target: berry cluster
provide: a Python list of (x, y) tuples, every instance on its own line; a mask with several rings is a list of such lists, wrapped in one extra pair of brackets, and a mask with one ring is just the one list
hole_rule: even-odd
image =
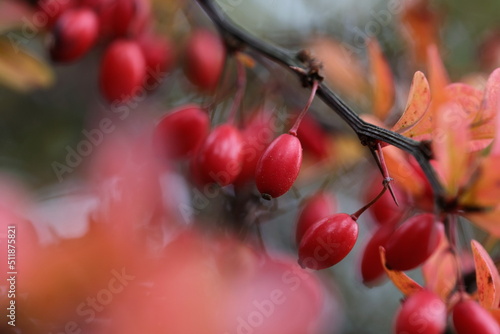
[(104, 44), (105, 48), (100, 67), (99, 81), (102, 94), (109, 102), (129, 100), (154, 73), (161, 73), (166, 71), (172, 66), (174, 57), (172, 45), (168, 38), (155, 32), (152, 23), (151, 5), (149, 0), (69, 0), (60, 3), (56, 0), (38, 0), (36, 5), (40, 11), (51, 7), (51, 14), (46, 26), (50, 33), (49, 53), (52, 60), (58, 63), (70, 63), (80, 59), (99, 43)]

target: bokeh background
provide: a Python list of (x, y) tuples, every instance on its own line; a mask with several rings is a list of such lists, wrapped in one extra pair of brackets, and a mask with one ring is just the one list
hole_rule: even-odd
[[(82, 130), (93, 128), (97, 120), (111, 110), (100, 94), (97, 78), (104, 45), (99, 45), (80, 61), (67, 65), (51, 63), (46, 47), (51, 34), (42, 31), (22, 45), (26, 52), (40, 61), (35, 68), (24, 67), (19, 57), (11, 55), (4, 43), (9, 32), (21, 33), (19, 23), (0, 13), (0, 86), (0, 168), (3, 173), (21, 180), (38, 205), (31, 214), (42, 218), (44, 227), (36, 227), (44, 243), (53, 241), (45, 227), (50, 226), (66, 237), (80, 237), (86, 230), (84, 219), (76, 217), (75, 211), (83, 215), (97, 199), (78, 194), (95, 154), (91, 154), (61, 182), (54, 172), (53, 162), (65, 162), (68, 146), (74, 148), (83, 139)], [(316, 48), (326, 67), (339, 69), (336, 73), (328, 72), (326, 80), (359, 114), (371, 114), (367, 50), (362, 44), (369, 37), (378, 40), (391, 68), (395, 79), (396, 95), (389, 120), (395, 121), (403, 109), (414, 70), (425, 70), (425, 64), (418, 61), (418, 51), (412, 50), (411, 41), (416, 36), (408, 36), (400, 13), (385, 15), (391, 7), (403, 1), (293, 0), (219, 0), (227, 15), (244, 29), (265, 40), (291, 50), (307, 47)], [(293, 191), (281, 198), (269, 218), (262, 226), (263, 239), (268, 248), (282, 251), (295, 256), (296, 248), (293, 242), (293, 231), (301, 201), (329, 179), (329, 189), (335, 192), (339, 202), (339, 211), (352, 213), (363, 205), (363, 192), (375, 169), (368, 153), (357, 142), (353, 134), (334, 113), (319, 101), (314, 102), (311, 112), (329, 132), (335, 135), (336, 162), (328, 169), (309, 162)], [(412, 1), (425, 4), (420, 17), (425, 27), (433, 31), (443, 60), (453, 81), (465, 81), (480, 87), (491, 69), (500, 63), (500, 28), (498, 21), (500, 2), (493, 0), (474, 2), (463, 0)], [(388, 333), (402, 295), (390, 284), (369, 288), (362, 285), (357, 268), (361, 250), (372, 225), (370, 215), (360, 218), (360, 240), (348, 257), (333, 268), (320, 272), (319, 276), (340, 307), (335, 310), (337, 324), (330, 330), (341, 333)], [(176, 58), (175, 64), (159, 87), (130, 111), (138, 122), (154, 122), (172, 108), (188, 102), (207, 103), (211, 99), (192, 89), (182, 72), (182, 49), (189, 32), (196, 26), (211, 26), (210, 21), (194, 1), (153, 0), (155, 28), (170, 38)], [(298, 110), (306, 102), (307, 95), (295, 78), (282, 69), (264, 60), (249, 77), (244, 105), (252, 106), (261, 100), (262, 85), (268, 93), (266, 104), (277, 109)], [(24, 75), (30, 76), (34, 75), (33, 81), (19, 79)], [(222, 114), (227, 101), (217, 108)], [(199, 214), (213, 215), (213, 211), (207, 210)], [(13, 67), (20, 71), (9, 71)]]

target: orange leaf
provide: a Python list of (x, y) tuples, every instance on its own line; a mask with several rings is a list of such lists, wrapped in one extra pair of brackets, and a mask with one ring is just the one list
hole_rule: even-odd
[(425, 186), (420, 178), (415, 177), (415, 169), (406, 156), (400, 149), (390, 145), (383, 148), (384, 158), (390, 174), (397, 182), (399, 187), (400, 186), (415, 197), (417, 197), (423, 193), (425, 189)]
[(434, 253), (425, 263), (422, 267), (422, 271), (427, 288), (436, 293), (444, 300), (446, 300), (451, 292), (452, 292), (455, 286), (457, 278), (457, 265), (455, 257), (450, 247), (447, 237), (445, 235), (443, 224), (439, 224), (440, 244)]
[(402, 4), (401, 21), (403, 28), (404, 36), (411, 47), (417, 62), (422, 63), (426, 60), (426, 51), (428, 46), (434, 44), (438, 44), (439, 40), (439, 28), (438, 15), (430, 10), (428, 0), (417, 0), (413, 1), (406, 1)]
[(456, 196), (461, 185), (466, 181), (466, 177), (469, 173), (469, 123), (466, 114), (461, 106), (456, 103), (451, 102), (443, 105), (437, 112), (433, 134), (433, 150), (443, 178), (444, 184), (448, 195), (452, 197)]
[(461, 105), (461, 106), (471, 121), (476, 117), (481, 105), (484, 93), (482, 91), (471, 86), (463, 83), (453, 83), (445, 87), (446, 94), (451, 100), (456, 102)]
[[(429, 107), (431, 97), (429, 84), (423, 72), (417, 71), (414, 75), (409, 94), (408, 101), (403, 114), (397, 122), (392, 128), (392, 131), (400, 132), (404, 132), (409, 130), (423, 118)], [(406, 136), (413, 137), (412, 133), (410, 131)]]
[(449, 84), (449, 78), (436, 45), (430, 45), (427, 50), (428, 56), (428, 65), (430, 85), (432, 93), (433, 99), (434, 100), (438, 99), (438, 104), (444, 102), (445, 97), (444, 94), (445, 87)]
[(385, 249), (381, 246), (379, 248), (382, 264), (388, 276), (395, 286), (406, 296), (412, 295), (414, 293), (423, 289), (424, 288), (402, 271), (389, 270), (386, 266)]
[(476, 278), (478, 297), (481, 306), (488, 308), (497, 308), (500, 301), (500, 277), (497, 269), (488, 253), (479, 242), (472, 240), (471, 243), (472, 249), (476, 270)]
[(496, 205), (500, 202), (500, 174), (497, 169), (500, 165), (500, 155), (490, 155), (483, 160), (478, 170), (479, 175), (476, 181), (463, 197), (463, 202), (469, 204), (485, 207), (492, 207)]
[(322, 73), (329, 84), (350, 98), (360, 101), (366, 99), (367, 85), (365, 71), (355, 50), (353, 51), (352, 47), (346, 43), (342, 43), (334, 39), (325, 37), (318, 37), (308, 45), (314, 55), (323, 63), (324, 68)]
[(378, 42), (374, 38), (367, 43), (370, 65), (372, 73), (373, 99), (373, 114), (382, 120), (386, 119), (386, 118), (393, 105), (395, 92), (394, 91), (394, 84), (391, 70), (381, 50)]
[(500, 206), (496, 206), (496, 207), (488, 211), (479, 213), (469, 214), (465, 217), (476, 225), (488, 232), (493, 236), (500, 239)]

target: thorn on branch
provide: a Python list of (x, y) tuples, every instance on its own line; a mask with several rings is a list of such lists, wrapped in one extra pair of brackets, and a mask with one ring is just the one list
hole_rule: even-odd
[(320, 73), (320, 71), (323, 67), (322, 62), (315, 58), (309, 50), (302, 49), (297, 53), (296, 58), (305, 65), (306, 65), (306, 69), (294, 66), (289, 67), (301, 76), (302, 85), (305, 87), (309, 87), (312, 86), (314, 82), (322, 82), (324, 78)]

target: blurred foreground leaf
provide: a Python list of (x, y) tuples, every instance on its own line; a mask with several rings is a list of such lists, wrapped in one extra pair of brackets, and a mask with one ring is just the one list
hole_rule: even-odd
[(0, 84), (21, 92), (27, 92), (34, 89), (45, 88), (53, 84), (54, 78), (52, 70), (47, 64), (37, 59), (31, 55), (25, 50), (13, 45), (7, 38), (0, 38)]

